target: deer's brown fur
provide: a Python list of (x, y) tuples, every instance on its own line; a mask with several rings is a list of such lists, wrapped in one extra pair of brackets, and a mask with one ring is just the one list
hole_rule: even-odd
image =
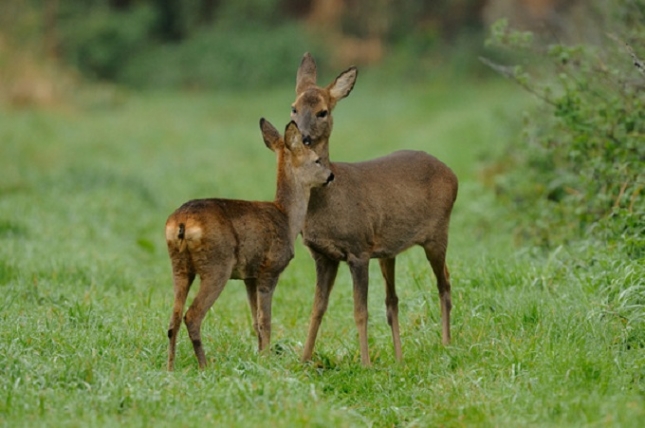
[(451, 300), (449, 275), (445, 261), (448, 242), (449, 219), (457, 195), (458, 181), (451, 169), (434, 157), (422, 151), (398, 151), (383, 157), (364, 162), (353, 163), (331, 162), (329, 158), (329, 140), (333, 126), (332, 112), (337, 102), (348, 95), (353, 88), (358, 72), (354, 66), (343, 72), (327, 87), (316, 86), (316, 64), (308, 52), (303, 58), (297, 74), (296, 99), (293, 104), (291, 117), (298, 125), (305, 143), (320, 155), (321, 161), (330, 167), (336, 177), (334, 187), (312, 190), (303, 231), (304, 242), (315, 260), (317, 277), (315, 295), (303, 360), (311, 359), (317, 334), (326, 309), (340, 262), (345, 261), (349, 266), (353, 282), (354, 315), (359, 334), (361, 358), (363, 365), (370, 365), (367, 336), (367, 323), (368, 267), (370, 259), (378, 258), (385, 281), (387, 320), (391, 327), (396, 360), (402, 360), (398, 316), (398, 299), (395, 289), (395, 256), (413, 245), (422, 246), (437, 279), (442, 317), (442, 336), (444, 345), (450, 343), (450, 322)]
[(225, 199), (204, 199), (188, 201), (169, 216), (166, 225), (166, 238), (173, 274), (175, 300), (168, 331), (169, 342), (168, 369), (173, 370), (177, 337), (189, 289), (196, 275), (200, 276), (200, 288), (184, 318), (200, 368), (207, 366), (201, 338), (201, 324), (208, 310), (218, 298), (228, 279), (244, 279), (260, 352), (269, 346), (271, 331), (271, 301), (279, 276), (294, 256), (294, 241), (303, 226), (311, 187), (328, 184), (334, 177), (330, 170), (320, 162), (319, 155), (302, 144), (302, 137), (293, 121), (286, 127), (284, 140), (270, 123), (262, 119), (260, 123), (265, 144), (277, 154), (277, 186), (275, 202), (255, 202)]

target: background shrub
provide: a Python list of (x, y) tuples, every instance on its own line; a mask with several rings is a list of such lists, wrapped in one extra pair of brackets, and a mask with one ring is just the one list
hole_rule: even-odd
[(155, 13), (150, 7), (140, 6), (126, 12), (115, 12), (105, 8), (94, 8), (84, 11), (84, 19), (64, 19), (61, 31), (61, 41), (64, 48), (63, 54), (67, 60), (85, 74), (91, 77), (111, 80), (116, 79), (120, 76), (122, 66), (145, 50), (148, 36), (155, 21)]
[(514, 209), (523, 213), (517, 229), (519, 237), (549, 248), (581, 238), (590, 238), (621, 247), (633, 257), (645, 256), (645, 143), (645, 70), (634, 66), (639, 63), (638, 52), (645, 52), (645, 29), (632, 17), (645, 15), (645, 1), (624, 1), (613, 2), (598, 30), (605, 37), (599, 45), (568, 45), (557, 41), (548, 43), (533, 35), (510, 30), (505, 21), (498, 22), (493, 28), (490, 45), (523, 54), (522, 66), (512, 68), (493, 65), (497, 70), (516, 81), (544, 102), (541, 111), (526, 116), (522, 138), (512, 144), (504, 161), (516, 163), (514, 171), (502, 177), (497, 184), (500, 197)]
[[(173, 88), (232, 90), (247, 89), (290, 82), (294, 80), (293, 70), (298, 64), (297, 60), (303, 53), (311, 48), (299, 25), (295, 24), (277, 26), (268, 32), (263, 28), (248, 28), (228, 29), (216, 27), (205, 29), (180, 44), (170, 44), (156, 45), (134, 57), (121, 68), (117, 80), (130, 86), (140, 88)], [(321, 49), (320, 62), (325, 62)]]
[[(216, 15), (206, 17), (197, 2), (139, 2), (122, 9), (91, 4), (69, 3), (60, 14), (60, 46), (63, 57), (84, 74), (96, 79), (113, 81), (140, 89), (159, 88), (222, 89), (256, 88), (264, 85), (281, 83), (293, 80), (294, 59), (313, 46), (301, 24), (289, 19), (278, 20), (278, 1), (260, 2), (247, 0), (242, 2), (226, 1), (219, 3)], [(325, 57), (321, 48), (319, 57)]]

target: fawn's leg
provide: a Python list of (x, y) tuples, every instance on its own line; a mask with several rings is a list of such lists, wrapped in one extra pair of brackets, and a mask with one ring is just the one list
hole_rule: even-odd
[(184, 319), (201, 370), (206, 367), (206, 359), (201, 340), (201, 324), (207, 312), (220, 295), (231, 273), (231, 268), (224, 269), (220, 268), (213, 268), (200, 274), (200, 288), (190, 307), (186, 313)]
[(173, 265), (173, 285), (175, 298), (167, 334), (169, 339), (168, 357), (167, 368), (171, 372), (174, 368), (174, 364), (176, 349), (176, 343), (183, 313), (183, 310), (190, 287), (195, 277), (195, 274), (184, 269), (178, 269), (179, 266)]
[(267, 276), (262, 276), (262, 274), (258, 280), (257, 289), (257, 315), (259, 334), (260, 339), (259, 344), (259, 352), (269, 349), (271, 334), (271, 320), (272, 298), (279, 275)]
[(350, 258), (348, 262), (353, 281), (354, 313), (355, 322), (358, 330), (360, 345), (361, 361), (364, 366), (371, 366), (369, 355), (367, 330), (368, 316), (367, 300), (368, 298), (368, 279), (369, 258), (362, 259), (354, 258)]
[(311, 359), (318, 331), (324, 315), (327, 309), (330, 295), (338, 270), (339, 262), (330, 259), (323, 255), (311, 250), (311, 252), (316, 264), (316, 277), (317, 275), (314, 301), (310, 321), (307, 339), (303, 353), (302, 360), (307, 361)]
[(258, 340), (258, 348), (260, 351), (261, 345), (261, 341), (259, 328), (258, 323), (258, 305), (257, 286), (257, 282), (255, 278), (254, 278), (244, 280), (250, 307), (253, 326), (255, 332)]
[(387, 321), (391, 328), (395, 355), (396, 360), (400, 362), (402, 359), (402, 354), (399, 327), (398, 314), (398, 297), (395, 290), (395, 258), (390, 258), (386, 259), (379, 259), (380, 268), (385, 281), (386, 295), (386, 309)]
[[(437, 285), (439, 293), (441, 310), (442, 324), (442, 343), (445, 345), (449, 344), (451, 339), (450, 332), (450, 313), (452, 308), (451, 297), (451, 287), (448, 269), (445, 262), (446, 250), (446, 244), (441, 245), (436, 242), (424, 246), (427, 258), (430, 263), (437, 280)], [(447, 236), (446, 239), (438, 242), (447, 242)]]

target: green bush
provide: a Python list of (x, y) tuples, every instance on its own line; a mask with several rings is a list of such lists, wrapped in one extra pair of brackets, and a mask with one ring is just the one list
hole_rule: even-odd
[(302, 54), (307, 50), (316, 51), (316, 56), (324, 62), (324, 52), (317, 43), (312, 43), (303, 26), (280, 15), (279, 0), (264, 1), (250, 0), (238, 1), (228, 0), (220, 3), (212, 17), (200, 16), (199, 3), (192, 1), (175, 4), (176, 10), (170, 11), (154, 2), (144, 1), (122, 10), (99, 5), (68, 4), (60, 11), (60, 34), (62, 51), (66, 59), (84, 74), (98, 79), (114, 81), (136, 89), (250, 89), (293, 81), (295, 69)]
[(295, 70), (303, 53), (309, 50), (318, 51), (307, 41), (307, 37), (303, 28), (294, 23), (281, 25), (270, 29), (262, 28), (250, 28), (238, 29), (217, 26), (206, 28), (179, 44), (167, 44), (154, 46), (124, 64), (117, 78), (118, 81), (137, 88), (179, 88), (229, 90), (249, 89), (291, 82), (295, 79)]
[(645, 1), (617, 1), (604, 30), (621, 29), (618, 36), (609, 34), (602, 45), (583, 44), (572, 46), (561, 43), (543, 45), (531, 34), (511, 31), (504, 20), (494, 26), (490, 44), (520, 52), (536, 60), (527, 65), (510, 68), (492, 65), (543, 100), (546, 108), (526, 116), (523, 137), (509, 148), (506, 159), (516, 164), (515, 170), (499, 180), (499, 195), (510, 205), (522, 213), (517, 235), (540, 245), (551, 247), (582, 238), (598, 239), (607, 244), (622, 248), (633, 257), (645, 257), (645, 128), (645, 71), (633, 65), (638, 59), (636, 52), (645, 52), (645, 29), (628, 17), (645, 12)]
[(142, 51), (146, 44), (147, 39), (155, 20), (155, 12), (149, 7), (141, 6), (126, 12), (117, 12), (104, 8), (92, 8), (82, 18), (64, 19), (61, 28), (61, 40), (65, 56), (69, 62), (74, 65), (85, 74), (96, 78), (112, 80), (119, 75), (121, 67)]

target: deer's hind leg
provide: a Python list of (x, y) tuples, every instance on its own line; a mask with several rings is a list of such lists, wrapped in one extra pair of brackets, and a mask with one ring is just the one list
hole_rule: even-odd
[(391, 328), (395, 355), (396, 360), (400, 362), (402, 359), (402, 353), (399, 328), (398, 313), (398, 297), (395, 288), (395, 258), (388, 258), (384, 259), (379, 259), (380, 268), (385, 281), (386, 295), (386, 309), (387, 321)]
[(173, 371), (176, 351), (176, 343), (183, 313), (183, 310), (190, 287), (195, 278), (195, 274), (189, 267), (185, 260), (173, 259), (173, 273), (174, 303), (168, 330), (169, 343), (167, 369)]
[(191, 305), (185, 315), (184, 320), (201, 370), (206, 367), (206, 360), (201, 338), (201, 324), (207, 312), (220, 295), (227, 281), (230, 277), (232, 270), (232, 264), (227, 265), (210, 267), (199, 273), (200, 277), (200, 288)]
[(430, 263), (437, 280), (437, 284), (440, 300), (442, 324), (442, 341), (445, 346), (451, 342), (450, 328), (450, 313), (452, 308), (451, 297), (451, 287), (449, 273), (447, 266), (445, 262), (447, 247), (447, 236), (439, 240), (434, 240), (424, 245), (426, 256)]

